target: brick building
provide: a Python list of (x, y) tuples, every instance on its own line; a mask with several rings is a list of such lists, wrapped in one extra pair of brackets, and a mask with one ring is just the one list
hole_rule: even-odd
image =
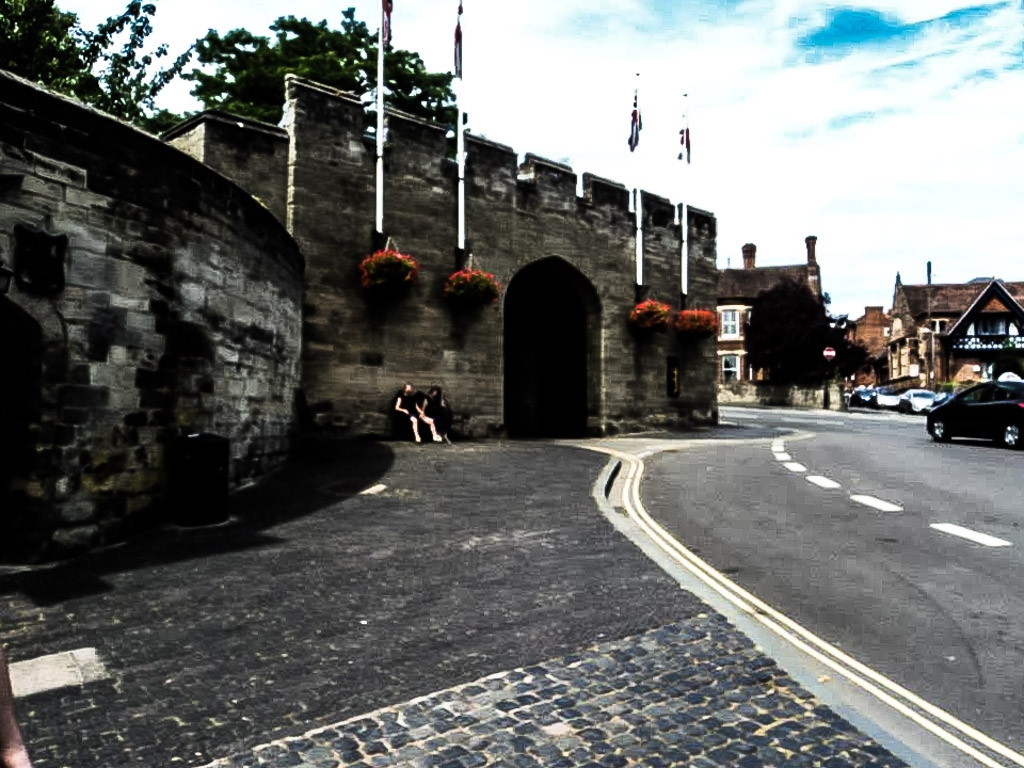
[(966, 383), (990, 378), (993, 361), (1004, 349), (1024, 354), (1024, 308), (1024, 282), (1006, 282), (992, 278), (979, 278), (963, 284), (904, 285), (897, 273), (894, 293), (890, 337), (888, 341), (889, 383), (901, 389), (915, 387), (935, 387), (944, 382)]
[(759, 294), (787, 280), (806, 284), (815, 296), (822, 297), (820, 270), (816, 257), (816, 236), (805, 237), (806, 263), (796, 265), (756, 267), (756, 245), (749, 243), (742, 246), (743, 268), (720, 270), (718, 281), (717, 309), (719, 318), (719, 336), (717, 341), (718, 379), (721, 383), (757, 380), (761, 378), (759, 373), (744, 362), (746, 354), (743, 329), (754, 301)]
[(883, 306), (867, 306), (863, 316), (849, 322), (847, 337), (851, 343), (863, 346), (868, 351), (868, 362), (854, 374), (852, 384), (856, 386), (877, 386), (888, 379), (888, 343), (891, 332), (891, 316), (885, 312)]

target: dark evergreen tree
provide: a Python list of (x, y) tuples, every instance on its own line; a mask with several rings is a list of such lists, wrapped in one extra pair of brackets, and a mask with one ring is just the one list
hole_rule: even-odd
[[(745, 331), (745, 343), (749, 365), (767, 372), (770, 381), (781, 384), (817, 385), (833, 374), (848, 375), (865, 363), (868, 354), (862, 346), (853, 344), (847, 338), (847, 316), (832, 317), (828, 314), (825, 302), (814, 295), (807, 285), (790, 280), (784, 280), (771, 289), (764, 291), (755, 299)], [(827, 346), (836, 350), (836, 359), (830, 363), (823, 358), (823, 351)]]

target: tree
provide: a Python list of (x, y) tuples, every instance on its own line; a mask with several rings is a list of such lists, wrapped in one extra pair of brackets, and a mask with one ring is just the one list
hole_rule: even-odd
[(77, 21), (75, 14), (63, 12), (54, 5), (54, 0), (0, 0), (0, 68), (59, 92), (72, 94), (75, 84), (86, 70), (76, 35)]
[[(182, 76), (197, 83), (191, 93), (208, 109), (217, 108), (270, 123), (279, 123), (283, 111), (285, 74), (290, 73), (364, 97), (376, 87), (377, 40), (363, 22), (356, 21), (353, 7), (343, 12), (341, 30), (330, 29), (325, 19), (317, 23), (291, 16), (279, 17), (270, 28), (276, 35), (273, 41), (243, 29), (235, 29), (222, 36), (212, 29), (197, 45), (198, 62), (215, 67), (212, 73), (196, 69)], [(452, 74), (428, 72), (418, 54), (389, 47), (385, 70), (389, 107), (437, 122), (454, 124), (456, 119), (451, 88)]]
[[(167, 55), (167, 45), (160, 45), (151, 53), (142, 53), (146, 40), (153, 32), (151, 18), (156, 14), (156, 4), (131, 0), (122, 14), (110, 17), (97, 28), (96, 32), (77, 31), (82, 43), (82, 56), (89, 72), (95, 72), (98, 64), (104, 65), (96, 76), (84, 82), (76, 95), (104, 112), (127, 121), (144, 125), (155, 108), (155, 97), (176, 77), (180, 75), (193, 54), (194, 46), (179, 55), (170, 66), (155, 73), (149, 72), (154, 61)], [(126, 31), (127, 37), (119, 51), (109, 51), (116, 39)]]
[(1004, 373), (1008, 372), (1013, 373), (1024, 378), (1024, 353), (1013, 346), (1011, 342), (1007, 339), (993, 361), (992, 379), (996, 379)]
[[(771, 381), (782, 384), (819, 384), (834, 371), (842, 375), (852, 373), (867, 360), (867, 352), (862, 346), (853, 344), (847, 338), (847, 320), (845, 316), (832, 317), (828, 314), (825, 303), (811, 292), (807, 285), (790, 280), (784, 280), (772, 288), (762, 292), (754, 301), (745, 331), (747, 361), (754, 367), (766, 371)], [(827, 346), (836, 350), (836, 359), (830, 364), (821, 354)]]
[[(192, 48), (179, 55), (168, 68), (152, 73), (151, 68), (156, 60), (167, 55), (167, 46), (163, 45), (148, 53), (142, 52), (153, 30), (151, 18), (156, 14), (156, 4), (132, 0), (121, 14), (110, 17), (92, 32), (81, 27), (75, 14), (61, 11), (52, 0), (0, 0), (0, 67), (52, 89), (78, 99), (123, 120), (147, 127), (154, 118), (155, 98), (183, 69), (191, 57)], [(164, 123), (177, 122), (181, 117), (161, 111), (155, 114)], [(111, 50), (119, 39), (123, 41), (122, 48)]]

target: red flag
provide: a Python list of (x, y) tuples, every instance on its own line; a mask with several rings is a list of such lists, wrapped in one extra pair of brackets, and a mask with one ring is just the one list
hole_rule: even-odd
[(639, 135), (642, 128), (642, 123), (641, 114), (638, 105), (637, 93), (635, 91), (633, 109), (631, 115), (631, 126), (628, 144), (631, 152), (635, 150), (639, 142)]
[(391, 39), (391, 15), (393, 8), (393, 0), (382, 0), (383, 18), (383, 42), (385, 46), (389, 44)]
[(463, 11), (462, 3), (460, 1), (458, 9), (458, 18), (454, 38), (455, 42), (454, 49), (454, 57), (455, 77), (462, 79), (462, 41), (461, 18)]

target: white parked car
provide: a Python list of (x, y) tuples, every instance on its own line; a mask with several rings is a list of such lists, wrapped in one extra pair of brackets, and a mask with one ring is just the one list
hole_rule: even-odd
[(918, 389), (911, 389), (902, 393), (899, 398), (898, 410), (903, 413), (927, 413), (935, 403), (936, 398), (936, 394), (928, 390)]
[(876, 407), (883, 409), (895, 409), (899, 407), (900, 394), (889, 388), (881, 388), (877, 390), (876, 403)]

